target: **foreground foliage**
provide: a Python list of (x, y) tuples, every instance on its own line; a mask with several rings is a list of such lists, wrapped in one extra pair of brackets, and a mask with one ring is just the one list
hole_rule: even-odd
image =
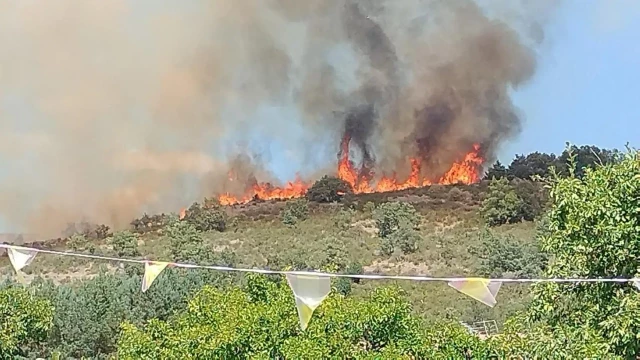
[(117, 353), (120, 359), (299, 359), (303, 358), (318, 359), (330, 358), (349, 359), (485, 359), (520, 358), (600, 358), (615, 359), (605, 341), (589, 329), (553, 329), (542, 326), (532, 329), (510, 324), (504, 334), (483, 341), (456, 323), (438, 323), (426, 326), (411, 313), (411, 307), (399, 289), (394, 287), (376, 288), (367, 299), (347, 298), (333, 293), (316, 311), (307, 331), (300, 331), (292, 293), (283, 282), (270, 280), (265, 277), (250, 276), (244, 289), (236, 288), (224, 291), (206, 287), (190, 302), (185, 312), (169, 321), (152, 320), (146, 326), (138, 327), (130, 323), (124, 323)]
[(25, 349), (30, 346), (37, 346), (46, 339), (47, 333), (52, 326), (54, 309), (49, 301), (36, 298), (23, 289), (14, 287), (11, 287), (0, 290), (0, 359), (14, 359), (18, 357), (27, 355)]
[[(237, 281), (209, 271), (166, 269), (147, 293), (140, 292), (140, 272), (124, 271), (60, 285), (36, 281), (27, 290), (12, 286), (0, 289), (0, 359), (47, 357), (59, 349), (66, 359), (92, 358), (105, 360), (117, 352), (121, 359), (170, 359), (245, 358), (262, 359), (321, 358), (372, 359), (501, 359), (506, 358), (635, 359), (640, 353), (640, 294), (631, 284), (541, 284), (534, 286), (533, 301), (523, 312), (509, 319), (499, 335), (482, 340), (456, 323), (424, 323), (400, 290), (365, 281), (355, 286), (346, 279), (333, 281), (334, 291), (316, 312), (307, 331), (300, 332), (292, 293), (285, 283), (266, 276), (249, 277), (244, 287), (237, 287)], [(457, 247), (479, 259), (472, 263), (474, 275), (529, 277), (541, 275), (551, 277), (631, 277), (640, 275), (640, 163), (636, 153), (629, 153), (625, 159), (601, 161), (607, 166), (595, 166), (587, 153), (582, 155), (590, 164), (572, 174), (571, 167), (563, 168), (560, 180), (544, 164), (546, 156), (532, 157), (533, 175), (552, 177), (551, 213), (539, 219), (540, 246), (517, 236), (495, 234), (524, 224), (499, 226), (489, 231), (464, 236), (429, 234), (432, 219), (406, 203), (364, 204), (365, 211), (356, 212), (340, 204), (328, 205), (339, 209), (323, 228), (321, 237), (308, 231), (317, 219), (291, 204), (290, 214), (296, 225), (282, 228), (300, 237), (307, 252), (295, 252), (296, 240), (283, 241), (281, 259), (269, 259), (267, 266), (359, 274), (372, 258), (354, 263), (354, 246), (346, 240), (360, 235), (356, 243), (364, 254), (385, 245), (403, 257), (435, 264), (433, 257), (417, 258), (429, 250), (443, 258), (452, 258), (449, 252)], [(181, 221), (172, 216), (141, 220), (138, 234), (158, 226), (158, 243), (167, 245), (165, 258), (187, 262), (225, 264), (234, 262), (226, 253), (212, 251), (211, 237), (230, 236), (231, 230), (215, 226), (225, 217), (215, 203), (205, 203)], [(147, 252), (138, 248), (138, 235), (118, 232), (106, 241), (119, 256), (135, 257)], [(528, 220), (544, 206), (537, 198), (527, 199), (529, 182), (506, 181), (527, 206), (518, 208), (518, 220)], [(277, 244), (277, 236), (260, 237), (252, 224), (251, 233), (237, 236), (255, 238), (255, 243), (233, 247), (231, 253), (260, 243)], [(81, 251), (92, 251), (87, 236), (75, 236), (75, 243)], [(423, 240), (431, 236), (440, 240), (436, 249), (429, 249)], [(498, 297), (500, 308), (511, 285), (506, 284)], [(312, 235), (318, 237), (318, 247), (310, 248)], [(457, 198), (465, 198), (466, 191), (450, 192)], [(371, 235), (358, 229), (376, 226)], [(444, 284), (415, 284), (432, 289)], [(434, 300), (425, 291), (421, 301)], [(435, 306), (426, 309), (434, 318)]]
[[(595, 170), (586, 170), (581, 176), (555, 180), (551, 195), (554, 205), (548, 217), (548, 229), (542, 240), (542, 248), (554, 257), (545, 274), (550, 277), (576, 277), (631, 278), (640, 274), (640, 160), (637, 152), (630, 152), (625, 159), (613, 165), (600, 167)], [(561, 284), (545, 283), (535, 287), (534, 298), (529, 317), (532, 322), (544, 322), (553, 328), (569, 327), (577, 330), (587, 328), (608, 341), (609, 346), (619, 355), (631, 359), (640, 354), (640, 292), (629, 283), (605, 283)]]
[[(238, 288), (224, 292), (206, 286), (190, 303), (186, 312), (169, 322), (152, 321), (142, 329), (128, 323), (124, 325), (118, 351), (119, 359), (155, 358), (160, 359), (250, 358), (254, 359), (339, 358), (343, 359), (364, 358), (404, 358), (408, 356), (423, 358), (431, 351), (418, 320), (410, 315), (411, 308), (395, 288), (377, 288), (366, 301), (357, 300), (336, 295), (330, 296), (316, 312), (309, 328), (304, 332), (300, 331), (292, 294), (285, 284), (269, 280), (265, 277), (249, 276), (247, 286), (242, 290)], [(463, 345), (442, 347), (437, 353), (458, 357), (474, 347), (482, 348), (479, 339), (459, 333), (468, 342)]]

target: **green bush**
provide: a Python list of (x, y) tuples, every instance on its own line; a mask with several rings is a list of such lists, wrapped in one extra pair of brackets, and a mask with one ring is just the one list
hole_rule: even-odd
[(165, 227), (164, 231), (166, 242), (169, 243), (172, 259), (174, 262), (188, 262), (201, 264), (209, 259), (210, 252), (204, 248), (204, 239), (202, 233), (196, 229), (196, 227), (190, 223), (185, 221), (174, 221)]
[(365, 203), (362, 210), (364, 213), (373, 214), (375, 210), (376, 206), (374, 203), (369, 201), (370, 202)]
[(493, 226), (518, 222), (522, 220), (523, 209), (524, 203), (506, 178), (491, 180), (486, 197), (482, 204), (481, 213), (488, 226)]
[(347, 231), (351, 226), (354, 217), (356, 213), (354, 209), (348, 208), (343, 208), (335, 215), (334, 220), (334, 224), (336, 228), (341, 231)]
[(138, 235), (129, 231), (123, 231), (114, 233), (110, 240), (110, 244), (112, 245), (113, 249), (119, 257), (125, 257), (130, 258), (140, 256), (140, 253), (138, 247)]
[(500, 236), (495, 234), (487, 230), (480, 234), (481, 240), (481, 246), (469, 249), (472, 254), (478, 256), (480, 260), (480, 265), (478, 269), (480, 275), (491, 277), (508, 277), (523, 278), (539, 276), (541, 272), (544, 268), (547, 260), (545, 254), (541, 253), (537, 246), (533, 244), (518, 243), (512, 235)]
[(36, 348), (40, 347), (42, 342), (46, 340), (47, 334), (53, 323), (53, 315), (54, 309), (50, 302), (47, 300), (37, 298), (25, 290), (21, 288), (11, 286), (0, 290), (0, 359), (15, 359), (20, 356), (28, 356), (27, 349), (31, 347)]
[(416, 252), (418, 249), (418, 245), (421, 240), (421, 238), (418, 232), (412, 228), (408, 226), (403, 226), (401, 225), (399, 229), (391, 234), (389, 237), (394, 245), (396, 247), (401, 250), (405, 254), (410, 254)]
[(311, 186), (306, 195), (308, 200), (316, 202), (339, 202), (344, 195), (350, 194), (353, 192), (349, 183), (339, 178), (325, 175)]
[(542, 183), (538, 182), (515, 179), (512, 183), (517, 196), (522, 200), (519, 217), (523, 220), (528, 221), (533, 221), (544, 213), (548, 208), (548, 193)]
[(419, 244), (422, 239), (419, 233), (414, 229), (405, 223), (401, 223), (399, 227), (388, 236), (381, 238), (380, 243), (380, 252), (384, 255), (389, 256), (393, 254), (396, 250), (400, 250), (404, 255), (416, 252), (418, 250)]
[(308, 200), (304, 199), (295, 199), (287, 202), (280, 215), (282, 222), (286, 225), (293, 226), (302, 221), (306, 220), (309, 212), (308, 207)]
[(68, 239), (67, 244), (72, 250), (76, 251), (80, 251), (84, 250), (88, 247), (89, 243), (87, 239), (84, 235), (80, 234), (74, 234)]
[(402, 202), (388, 202), (378, 206), (374, 212), (373, 217), (379, 230), (378, 235), (383, 238), (387, 237), (399, 229), (401, 225), (413, 229), (417, 228), (420, 223), (420, 217), (413, 206), (411, 204)]
[(192, 225), (199, 231), (218, 231), (222, 232), (226, 229), (227, 217), (226, 213), (217, 201), (210, 199), (205, 199), (203, 204), (196, 203), (192, 204), (186, 212), (183, 220)]

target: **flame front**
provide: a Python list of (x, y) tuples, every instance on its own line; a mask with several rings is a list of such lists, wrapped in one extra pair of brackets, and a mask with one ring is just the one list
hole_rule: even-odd
[[(388, 176), (384, 174), (374, 181), (372, 171), (358, 170), (349, 157), (349, 138), (345, 137), (342, 141), (338, 160), (337, 177), (351, 185), (354, 193), (388, 192), (426, 186), (434, 184), (428, 179), (421, 176), (421, 160), (417, 158), (409, 158), (411, 170), (409, 175), (404, 181), (398, 180), (395, 173)], [(254, 199), (268, 200), (273, 199), (290, 199), (304, 196), (312, 183), (303, 181), (297, 176), (294, 181), (289, 182), (283, 187), (277, 187), (267, 183), (255, 183), (246, 191), (245, 195), (238, 197), (227, 193), (219, 195), (219, 202), (223, 205), (228, 205), (240, 203), (246, 203)], [(464, 184), (471, 184), (479, 181), (479, 170), (484, 160), (479, 154), (480, 146), (476, 144), (470, 152), (460, 161), (454, 163), (451, 167), (436, 183), (446, 185), (459, 183)], [(235, 181), (231, 175), (230, 180)]]

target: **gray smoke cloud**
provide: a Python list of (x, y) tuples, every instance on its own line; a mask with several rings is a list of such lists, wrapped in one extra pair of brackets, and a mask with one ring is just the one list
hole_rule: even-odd
[[(255, 153), (255, 141), (285, 143), (300, 164), (314, 162), (319, 172), (334, 172), (336, 154), (345, 135), (349, 137), (369, 172), (408, 171), (408, 157), (417, 155), (424, 159), (423, 175), (437, 177), (475, 143), (482, 146), (483, 155), (490, 161), (501, 143), (520, 132), (521, 120), (508, 94), (533, 76), (536, 64), (535, 46), (544, 38), (540, 21), (554, 6), (552, 2), (536, 2), (536, 7), (511, 1), (480, 6), (471, 0), (422, 1), (290, 0), (186, 2), (113, 0), (108, 2), (81, 2), (66, 0), (45, 3), (10, 0), (0, 3), (0, 155), (5, 166), (0, 170), (0, 214), (11, 226), (48, 236), (57, 236), (67, 223), (83, 218), (120, 227), (142, 212), (176, 211), (192, 201), (221, 192), (241, 193), (250, 181), (276, 181), (263, 160), (268, 154)], [(263, 107), (296, 109), (294, 117), (258, 116)], [(288, 129), (295, 128), (301, 133), (294, 139)]]

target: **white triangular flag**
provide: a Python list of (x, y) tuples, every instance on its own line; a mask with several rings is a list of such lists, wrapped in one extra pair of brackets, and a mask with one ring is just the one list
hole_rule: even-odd
[(297, 310), (299, 317), (301, 329), (304, 331), (307, 327), (314, 311), (322, 302), (327, 297), (331, 290), (331, 282), (330, 278), (326, 276), (289, 274), (286, 274), (287, 280), (295, 296)]
[(490, 281), (487, 287), (489, 291), (493, 296), (495, 298), (496, 298), (500, 288), (501, 288), (502, 282), (500, 281)]
[(25, 267), (30, 264), (35, 257), (37, 253), (36, 251), (30, 249), (15, 247), (6, 247), (10, 261), (16, 272), (18, 273)]
[(633, 282), (634, 286), (640, 291), (640, 279), (634, 279)]
[(142, 280), (142, 291), (145, 292), (147, 291), (153, 282), (162, 271), (170, 264), (166, 262), (157, 262), (145, 261), (145, 271), (144, 276)]
[(492, 307), (496, 305), (496, 296), (501, 286), (501, 282), (497, 281), (491, 281), (487, 279), (477, 278), (471, 278), (455, 281), (451, 281), (447, 284), (460, 292), (477, 300), (488, 306)]

